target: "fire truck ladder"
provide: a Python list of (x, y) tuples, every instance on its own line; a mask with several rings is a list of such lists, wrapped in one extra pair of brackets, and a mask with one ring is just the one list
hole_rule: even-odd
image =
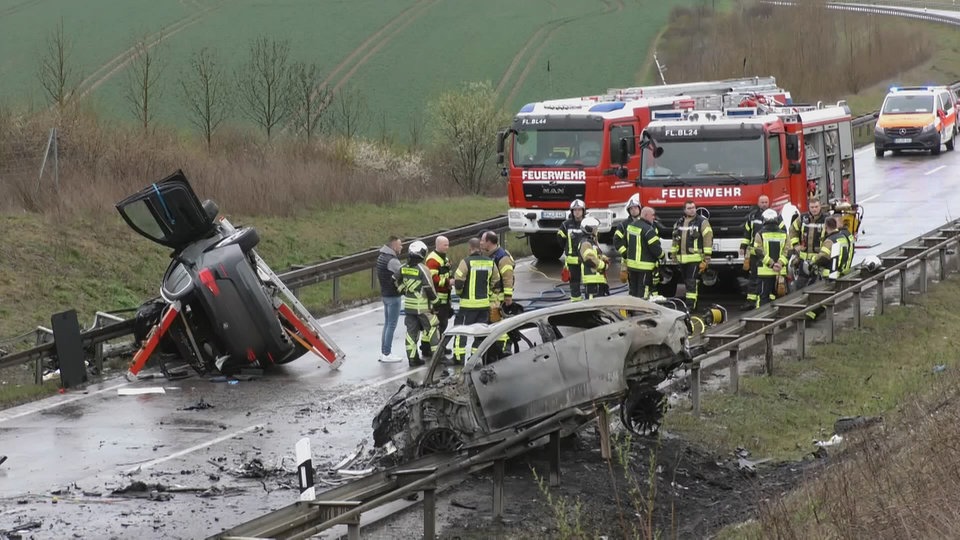
[(736, 91), (747, 92), (783, 91), (777, 85), (775, 77), (753, 77), (689, 83), (681, 83), (666, 85), (657, 85), (642, 87), (612, 88), (608, 89), (608, 94), (615, 95), (621, 98), (636, 98), (667, 97), (685, 95), (719, 94)]

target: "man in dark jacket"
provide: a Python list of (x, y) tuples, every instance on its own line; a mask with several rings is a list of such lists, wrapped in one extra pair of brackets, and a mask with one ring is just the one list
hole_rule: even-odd
[(397, 236), (390, 236), (388, 242), (380, 248), (376, 266), (376, 271), (381, 291), (382, 300), (384, 307), (384, 324), (381, 339), (381, 352), (379, 362), (402, 362), (403, 357), (391, 354), (394, 335), (400, 315), (402, 297), (394, 280), (394, 276), (400, 269), (402, 265), (399, 259), (399, 255), (402, 249), (402, 242)]

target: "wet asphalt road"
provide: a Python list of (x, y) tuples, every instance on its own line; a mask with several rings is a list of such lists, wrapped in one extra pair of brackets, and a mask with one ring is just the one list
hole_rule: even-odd
[[(321, 469), (339, 461), (365, 439), (371, 448), (370, 420), (409, 372), (405, 364), (378, 364), (377, 359), (383, 314), (379, 302), (320, 321), (348, 355), (344, 366), (335, 373), (308, 356), (270, 375), (232, 385), (197, 377), (176, 381), (157, 380), (128, 383), (121, 378), (90, 387), (86, 393), (69, 393), (0, 412), (0, 453), (9, 457), (0, 467), (0, 532), (24, 521), (40, 521), (42, 527), (33, 531), (36, 538), (158, 538), (197, 538), (206, 536), (297, 500), (296, 477), (288, 474), (262, 480), (237, 478), (229, 472), (257, 457), (269, 468), (280, 463), (289, 471), (294, 471), (293, 446), (300, 437), (310, 437), (316, 466)], [(887, 250), (960, 215), (959, 153), (946, 152), (939, 156), (907, 154), (876, 159), (870, 145), (856, 153), (859, 201), (866, 207), (858, 257)], [(238, 493), (202, 498), (198, 492), (178, 492), (168, 501), (117, 498), (109, 492), (135, 480), (203, 490), (213, 486), (241, 488)], [(559, 266), (535, 267), (526, 259), (518, 264), (517, 298), (552, 297), (559, 282)], [(119, 396), (118, 388), (164, 387), (165, 394)], [(394, 351), (403, 354), (402, 323), (395, 334)], [(184, 411), (202, 400), (214, 408)]]

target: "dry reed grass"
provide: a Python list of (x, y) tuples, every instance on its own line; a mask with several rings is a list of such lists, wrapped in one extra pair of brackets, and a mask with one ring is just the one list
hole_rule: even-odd
[(929, 23), (903, 20), (896, 17), (829, 10), (821, 0), (807, 0), (794, 7), (780, 7), (757, 3), (742, 4), (730, 13), (718, 13), (703, 5), (692, 8), (678, 7), (671, 12), (670, 25), (663, 39), (662, 59), (669, 67), (669, 83), (753, 75), (775, 75), (780, 85), (791, 91), (795, 102), (811, 102), (836, 100), (894, 76), (929, 59), (937, 45), (924, 29)]

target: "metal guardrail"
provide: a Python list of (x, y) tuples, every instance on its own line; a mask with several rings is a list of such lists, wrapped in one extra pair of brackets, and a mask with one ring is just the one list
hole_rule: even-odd
[[(765, 374), (772, 374), (774, 367), (774, 336), (784, 331), (794, 331), (797, 337), (796, 355), (799, 360), (804, 359), (806, 352), (806, 312), (824, 310), (827, 340), (833, 342), (836, 332), (836, 309), (843, 302), (852, 302), (854, 327), (860, 328), (862, 320), (862, 294), (866, 288), (877, 287), (876, 314), (883, 315), (885, 300), (885, 288), (888, 281), (895, 279), (899, 284), (899, 300), (902, 306), (908, 303), (909, 290), (907, 272), (913, 265), (919, 268), (919, 293), (926, 293), (929, 275), (928, 266), (932, 258), (937, 258), (938, 280), (945, 280), (948, 272), (947, 263), (948, 250), (955, 255), (960, 251), (960, 218), (923, 234), (881, 255), (882, 269), (874, 274), (867, 274), (859, 267), (849, 274), (834, 281), (821, 281), (809, 287), (789, 294), (734, 321), (716, 327), (705, 335), (707, 352), (692, 360), (689, 377), (694, 414), (700, 415), (700, 377), (706, 369), (715, 370), (725, 365), (729, 367), (730, 391), (736, 393), (739, 389), (739, 364), (741, 352), (763, 340)], [(664, 386), (671, 386), (682, 379), (677, 379)], [(727, 359), (717, 356), (727, 353)]]
[[(593, 412), (572, 408), (560, 412), (471, 455), (428, 456), (397, 467), (381, 471), (320, 493), (311, 501), (299, 501), (211, 536), (206, 540), (251, 540), (261, 538), (299, 540), (308, 538), (338, 525), (348, 525), (348, 539), (359, 539), (361, 515), (415, 493), (423, 492), (424, 538), (435, 538), (436, 491), (441, 488), (439, 482), (461, 475), (478, 471), (493, 466), (493, 514), (495, 518), (503, 515), (505, 461), (529, 451), (537, 440), (549, 436), (550, 485), (555, 486), (560, 484), (560, 432), (568, 422), (575, 421), (581, 427), (592, 419)], [(609, 431), (602, 428), (601, 451), (610, 454)], [(609, 419), (605, 409), (598, 408), (597, 413), (601, 426), (609, 427)], [(607, 443), (603, 445), (603, 436)]]

